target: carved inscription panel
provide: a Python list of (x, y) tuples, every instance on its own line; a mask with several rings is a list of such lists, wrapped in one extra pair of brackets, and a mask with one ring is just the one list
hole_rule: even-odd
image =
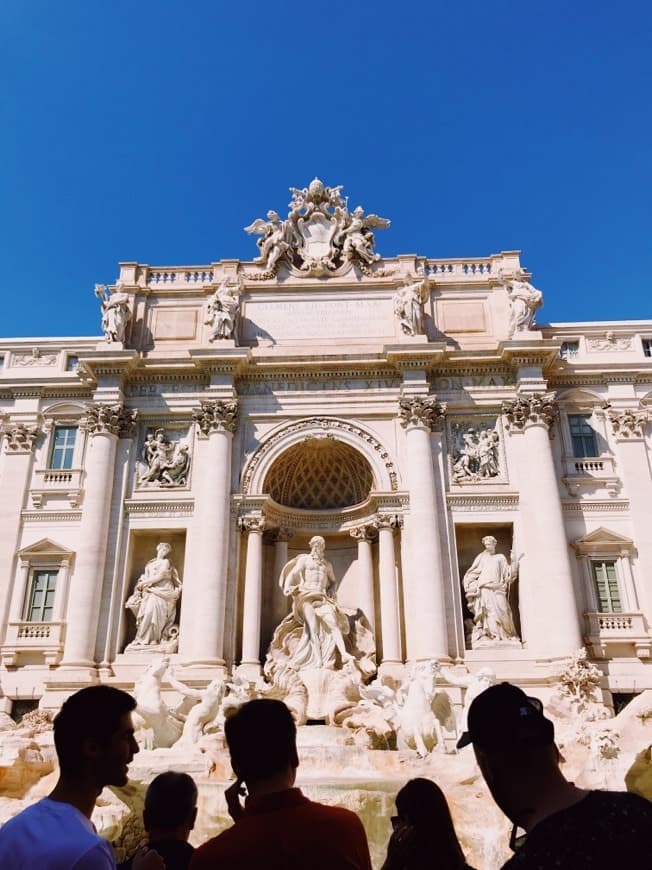
[(241, 334), (243, 342), (270, 341), (293, 341), (321, 339), (363, 338), (393, 338), (395, 333), (390, 299), (315, 299), (310, 300), (264, 301), (251, 300), (245, 303)]

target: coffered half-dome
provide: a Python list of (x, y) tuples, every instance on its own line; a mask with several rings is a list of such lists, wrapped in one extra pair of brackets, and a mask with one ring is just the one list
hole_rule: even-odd
[(373, 475), (369, 464), (365, 458), (353, 448), (330, 436), (317, 438), (311, 437), (291, 447), (278, 458), (266, 476), (264, 489), (277, 503), (289, 507), (308, 510), (333, 510), (359, 504), (366, 500), (373, 485)]

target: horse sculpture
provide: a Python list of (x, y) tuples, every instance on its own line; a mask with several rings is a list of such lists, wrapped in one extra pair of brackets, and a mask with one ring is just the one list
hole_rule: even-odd
[(420, 757), (425, 757), (434, 749), (441, 752), (445, 752), (443, 729), (440, 721), (433, 711), (433, 701), (436, 691), (436, 681), (441, 669), (437, 661), (425, 661), (412, 665), (405, 681), (397, 694), (398, 708), (396, 719), (397, 745), (399, 750), (414, 749)]

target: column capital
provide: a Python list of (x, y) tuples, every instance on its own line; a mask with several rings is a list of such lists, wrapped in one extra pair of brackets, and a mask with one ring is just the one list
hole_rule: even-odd
[(501, 412), (506, 416), (506, 428), (516, 431), (523, 431), (531, 425), (542, 425), (549, 431), (558, 416), (558, 409), (554, 393), (524, 393), (511, 400), (503, 402)]
[(642, 440), (644, 436), (643, 431), (644, 427), (649, 420), (648, 412), (634, 409), (613, 409), (609, 408), (607, 412), (612, 428), (615, 437), (617, 441), (635, 440)]
[(30, 425), (23, 423), (9, 423), (5, 425), (3, 432), (5, 436), (4, 443), (5, 452), (9, 454), (28, 454), (33, 452), (38, 438), (42, 430), (36, 425)]
[(351, 537), (359, 541), (365, 541), (370, 543), (375, 539), (377, 535), (375, 527), (369, 524), (365, 524), (350, 529), (349, 533)]
[(426, 428), (432, 431), (440, 428), (443, 424), (447, 409), (446, 403), (441, 403), (433, 396), (414, 396), (399, 399), (399, 415), (401, 426), (406, 429), (415, 428)]
[(232, 434), (236, 431), (238, 423), (239, 404), (236, 398), (229, 400), (201, 400), (199, 409), (194, 409), (192, 413), (193, 419), (197, 424), (202, 434), (207, 436), (213, 432), (226, 431)]
[(262, 534), (266, 528), (266, 518), (261, 515), (250, 514), (243, 516), (238, 519), (238, 526), (240, 531), (249, 533), (250, 532)]
[(270, 543), (276, 543), (280, 542), (285, 543), (289, 542), (295, 534), (295, 530), (287, 527), (275, 527), (266, 530), (266, 539)]
[(138, 410), (127, 410), (122, 403), (104, 403), (98, 402), (89, 406), (83, 423), (84, 428), (93, 436), (100, 434), (109, 434), (124, 438), (133, 438), (138, 414)]
[(402, 519), (399, 515), (391, 514), (382, 514), (378, 513), (373, 520), (373, 527), (379, 530), (390, 529), (392, 532), (396, 529), (402, 527)]

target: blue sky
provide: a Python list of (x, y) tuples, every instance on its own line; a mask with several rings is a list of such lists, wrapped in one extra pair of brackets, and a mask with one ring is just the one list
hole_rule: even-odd
[(115, 281), (118, 260), (164, 265), (202, 264), (223, 258), (251, 259), (256, 243), (241, 228), (271, 208), (285, 212), (289, 185), (304, 186), (317, 174), (328, 184), (343, 184), (351, 202), (392, 219), (392, 228), (376, 237), (381, 254), (416, 253), (434, 257), (477, 256), (518, 248), (546, 302), (539, 321), (652, 318), (651, 272), (652, 90), (652, 7), (646, 2), (532, 0), (447, 2), (221, 2), (166, 0), (4, 0), (0, 7), (0, 239), (3, 336), (98, 334), (100, 318), (92, 284)]

